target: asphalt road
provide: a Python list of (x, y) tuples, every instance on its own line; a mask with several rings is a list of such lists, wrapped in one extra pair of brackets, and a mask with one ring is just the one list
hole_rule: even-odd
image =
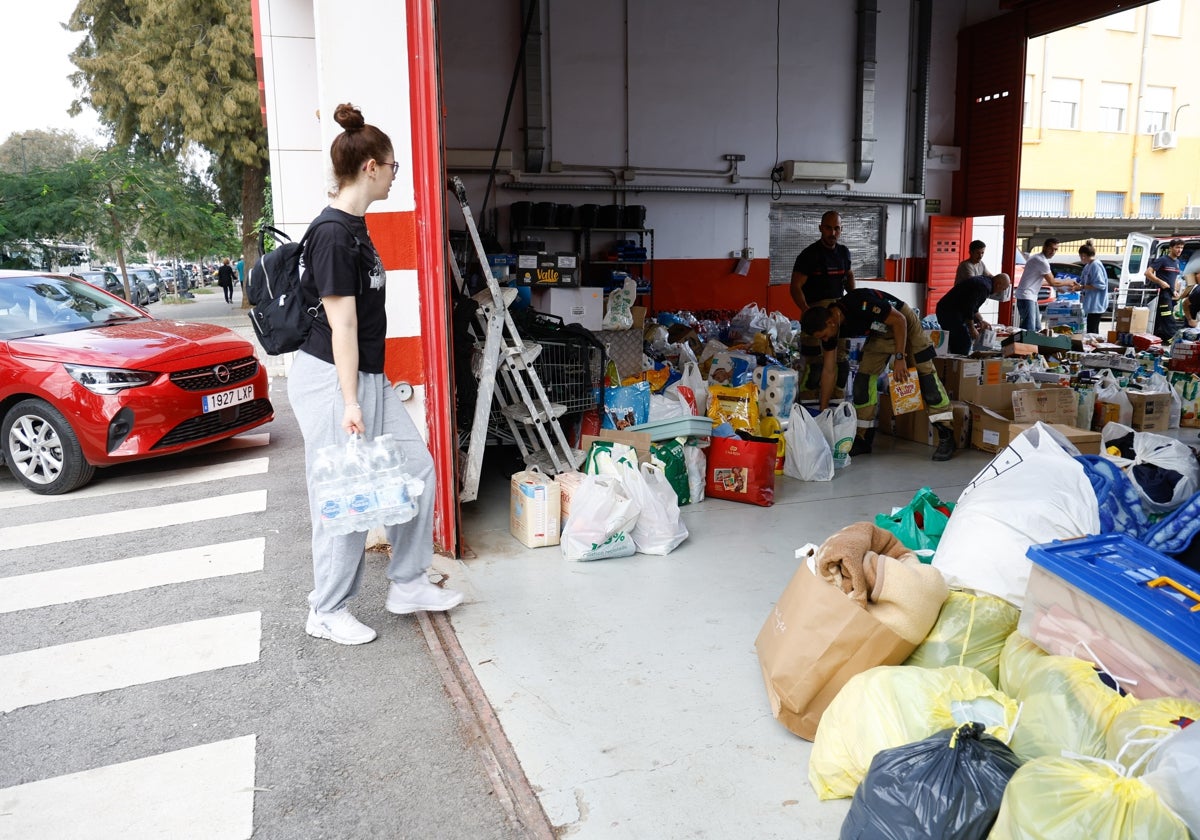
[[(51, 655), (91, 640), (129, 639), (123, 657), (151, 661), (161, 652), (137, 634), (214, 618), (259, 615), (260, 636), (253, 661), (43, 700), (0, 712), (0, 838), (14, 811), (15, 794), (33, 790), (29, 783), (80, 773), (73, 786), (86, 788), (105, 767), (253, 735), (253, 837), (268, 840), (315, 838), (517, 838), (526, 834), (505, 815), (477, 747), (448, 696), (417, 618), (383, 611), (385, 557), (373, 551), (354, 612), (380, 633), (375, 643), (350, 648), (308, 637), (303, 631), (311, 576), (301, 439), (286, 398), (286, 380), (271, 379), (276, 418), (245, 446), (221, 446), (99, 471), (93, 484), (63, 498), (30, 500), (5, 469), (0, 477), (0, 595), (7, 579), (29, 582), (35, 574), (66, 569), (66, 577), (47, 588), (61, 590), (91, 565), (262, 538), (262, 568), (25, 608), (0, 608), (0, 699), (24, 669), (70, 687), (81, 666)], [(140, 833), (127, 827), (131, 815), (184, 805), (193, 792), (185, 780), (175, 792), (176, 804), (117, 787), (77, 831), (44, 836), (100, 837), (181, 836)], [(191, 304), (153, 304), (157, 317), (246, 322), (243, 311), (225, 305), (216, 289)], [(211, 838), (249, 835), (216, 832), (201, 815), (188, 836)], [(184, 660), (183, 650), (166, 649), (165, 668)]]

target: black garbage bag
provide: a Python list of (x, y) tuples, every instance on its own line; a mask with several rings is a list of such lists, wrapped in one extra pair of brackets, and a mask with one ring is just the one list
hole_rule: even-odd
[(866, 776), (856, 792), (840, 834), (841, 840), (911, 840), (917, 838), (956, 840), (985, 840), (998, 814), (1006, 785), (1021, 763), (1005, 743), (986, 733), (983, 723), (966, 723), (956, 729), (946, 729), (920, 741), (879, 752), (872, 761)]

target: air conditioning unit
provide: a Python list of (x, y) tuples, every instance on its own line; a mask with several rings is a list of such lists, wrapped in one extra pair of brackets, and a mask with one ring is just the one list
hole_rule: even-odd
[(799, 181), (809, 181), (830, 182), (846, 180), (848, 176), (848, 165), (842, 162), (804, 161), (786, 160), (782, 162), (783, 172), (783, 180), (788, 182)]
[(1177, 146), (1177, 141), (1176, 132), (1169, 130), (1162, 130), (1154, 133), (1152, 140), (1152, 150), (1172, 149)]

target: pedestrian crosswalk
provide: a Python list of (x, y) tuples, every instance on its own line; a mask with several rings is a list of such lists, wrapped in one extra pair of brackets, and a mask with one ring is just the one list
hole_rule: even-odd
[[(241, 457), (247, 447), (266, 447), (271, 436), (262, 433), (236, 438), (212, 452), (210, 464), (148, 474), (119, 476), (63, 497), (41, 497), (9, 484), (0, 487), (0, 616), (9, 637), (0, 656), (0, 716), (37, 713), (77, 697), (120, 697), (122, 692), (207, 672), (255, 667), (262, 647), (262, 612), (242, 599), (222, 607), (216, 597), (189, 620), (145, 626), (145, 613), (124, 605), (139, 597), (170, 605), (173, 587), (263, 573), (266, 539), (254, 535), (253, 521), (267, 508), (267, 489), (224, 492), (221, 483), (266, 475), (268, 457)], [(208, 840), (240, 840), (253, 834), (256, 734), (241, 732), (183, 749), (177, 743), (139, 744), (132, 761), (127, 750), (105, 762), (103, 755), (61, 756), (62, 769), (91, 768), (0, 786), (0, 838), (204, 838)], [(89, 624), (88, 638), (54, 638), (45, 621), (25, 620), (42, 632), (27, 632), (21, 621), (33, 611), (60, 608), (65, 604), (114, 621)], [(163, 534), (194, 522), (207, 526), (181, 533), (211, 533), (216, 523), (225, 540), (130, 555), (128, 545), (161, 546)], [(177, 708), (160, 710), (164, 724), (188, 726)], [(36, 743), (13, 744), (27, 755), (37, 750)], [(207, 486), (198, 498), (191, 485)], [(167, 488), (182, 488), (172, 501)]]

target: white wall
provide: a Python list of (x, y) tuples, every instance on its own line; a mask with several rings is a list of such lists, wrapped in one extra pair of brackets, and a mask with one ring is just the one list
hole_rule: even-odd
[[(854, 161), (856, 3), (695, 0), (596, 3), (592, 0), (552, 0), (544, 33), (547, 158), (571, 167), (626, 167), (721, 171), (724, 153), (744, 154), (739, 187), (770, 187), (769, 175), (777, 160)], [(518, 0), (442, 0), (440, 21), (448, 148), (493, 148), (516, 55), (521, 23)], [(866, 183), (833, 185), (837, 189), (886, 194), (910, 192), (905, 176), (906, 138), (911, 129), (909, 53), (911, 3), (906, 0), (880, 0), (877, 22), (877, 71), (874, 168)], [(742, 246), (744, 205), (740, 196), (629, 192), (623, 201), (648, 205), (648, 224), (656, 229), (656, 258), (719, 258)], [(929, 141), (940, 146), (953, 144), (955, 73), (958, 29), (996, 13), (994, 0), (935, 1)], [(622, 201), (621, 194), (498, 191), (488, 206), (504, 207), (515, 200), (610, 203)], [(750, 201), (749, 243), (760, 257), (767, 255), (769, 196), (753, 196)], [(632, 184), (730, 187), (729, 179), (699, 174), (683, 177), (639, 172)], [(890, 211), (885, 252), (912, 255), (913, 240), (923, 254), (924, 233), (902, 236), (898, 203)], [(504, 143), (520, 166), (522, 152), (523, 95), (519, 83)], [(925, 193), (949, 208), (951, 172), (929, 171)], [(524, 175), (523, 179), (578, 183), (576, 176)], [(482, 201), (482, 177), (467, 180), (475, 201)], [(785, 201), (829, 203), (828, 198), (789, 198)], [(595, 171), (590, 183), (605, 183), (604, 173)], [(812, 189), (825, 185), (800, 183), (786, 186)], [(775, 32), (780, 32), (778, 64)]]

